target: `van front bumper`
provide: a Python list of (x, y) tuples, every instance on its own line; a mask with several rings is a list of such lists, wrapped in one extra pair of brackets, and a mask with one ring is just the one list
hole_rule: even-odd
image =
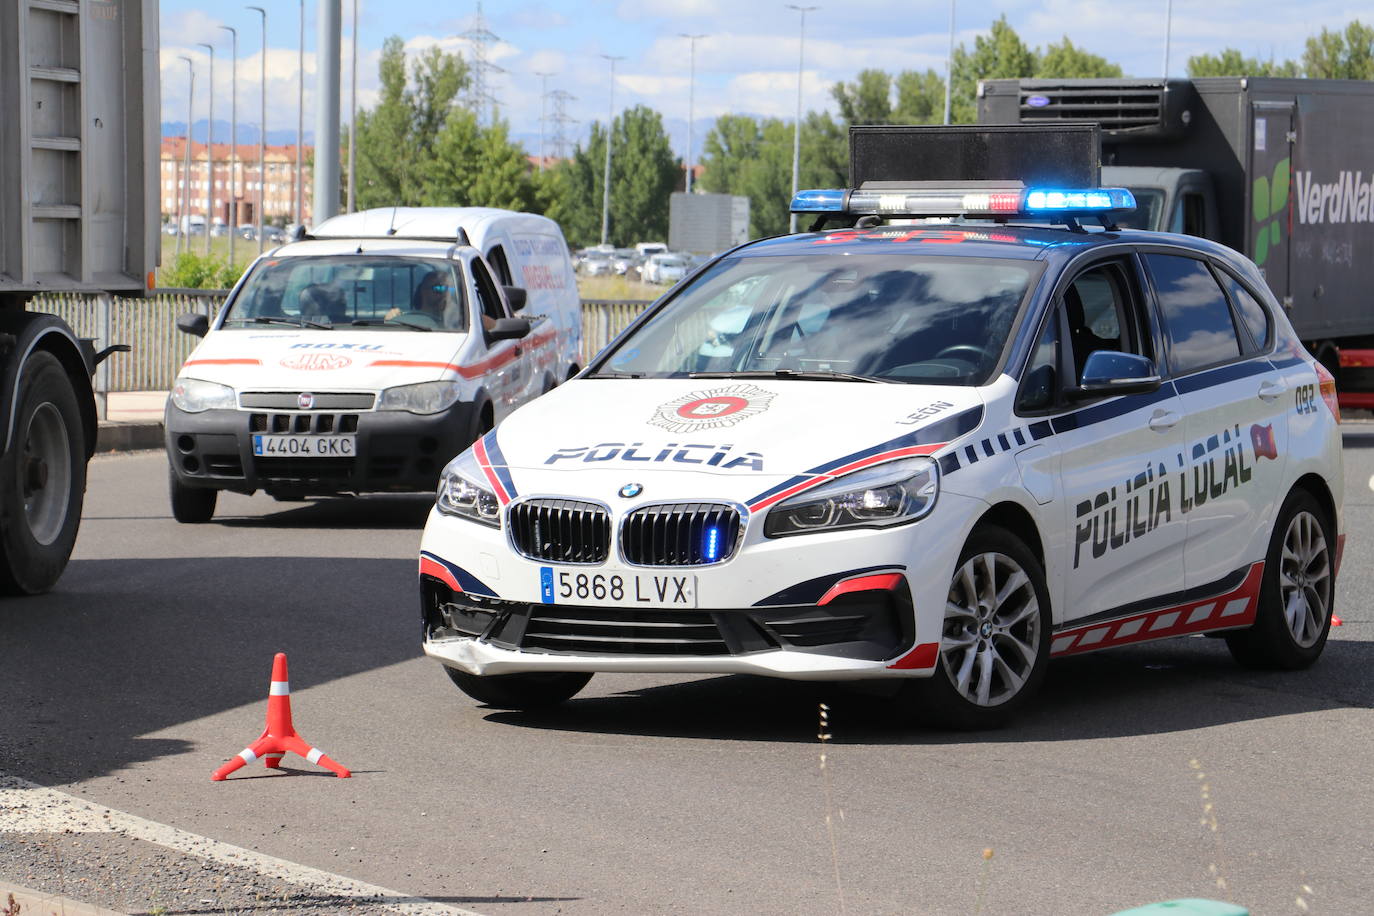
[[(169, 401), (165, 415), (165, 444), (172, 470), (183, 485), (251, 493), (259, 490), (287, 496), (374, 492), (417, 492), (434, 490), (445, 464), (472, 443), (476, 428), (475, 404), (461, 401), (446, 411), (429, 416), (401, 411), (320, 412), (223, 409), (187, 414)], [(354, 435), (353, 457), (262, 457), (254, 453), (254, 435), (284, 431), (309, 435)]]

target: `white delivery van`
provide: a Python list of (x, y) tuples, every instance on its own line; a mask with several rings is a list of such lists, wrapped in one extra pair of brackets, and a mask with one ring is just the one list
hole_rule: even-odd
[(580, 371), (581, 306), (567, 247), (558, 224), (542, 216), (488, 208), (384, 208), (331, 218), (304, 237), (257, 258), (212, 323), (200, 315), (181, 316), (179, 327), (204, 338), (179, 372), (166, 408), (165, 425), (173, 515), (181, 522), (203, 522), (212, 518), (218, 491), (264, 492), (282, 499), (346, 493), (434, 490), (443, 466), (510, 412)]

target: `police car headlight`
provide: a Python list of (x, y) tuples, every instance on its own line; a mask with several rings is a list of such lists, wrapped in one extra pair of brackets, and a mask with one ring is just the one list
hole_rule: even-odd
[(493, 528), (500, 528), (500, 503), (494, 493), (483, 485), (481, 471), (470, 451), (463, 453), (446, 467), (441, 477), (436, 497), (436, 509), (443, 514), (465, 518)]
[(461, 392), (459, 383), (455, 381), (435, 381), (395, 387), (383, 390), (377, 404), (377, 410), (403, 410), (418, 414), (434, 414), (448, 409), (459, 399)]
[(192, 378), (177, 378), (170, 394), (173, 404), (180, 410), (190, 413), (197, 413), (212, 409), (235, 409), (237, 405), (235, 390), (231, 387), (216, 383)]
[(764, 532), (769, 538), (834, 529), (884, 527), (911, 522), (928, 514), (934, 507), (939, 489), (938, 466), (931, 458), (919, 457), (890, 463), (844, 476), (775, 506), (766, 517)]

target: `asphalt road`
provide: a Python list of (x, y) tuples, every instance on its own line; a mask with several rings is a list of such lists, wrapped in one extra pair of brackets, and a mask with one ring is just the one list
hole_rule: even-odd
[[(1346, 425), (1347, 547), (1336, 609), (1345, 622), (1311, 671), (1262, 675), (1237, 669), (1220, 641), (1194, 637), (1056, 662), (1036, 706), (1012, 729), (974, 736), (924, 731), (904, 723), (894, 701), (844, 690), (742, 677), (597, 676), (571, 704), (538, 715), (490, 711), (465, 698), (420, 651), (415, 561), (426, 497), (282, 504), (265, 497), (222, 497), (215, 523), (183, 527), (170, 519), (161, 453), (101, 457), (94, 461), (77, 555), (54, 594), (0, 605), (0, 772), (154, 823), (430, 902), (436, 909), (500, 913), (869, 913), (1100, 914), (1179, 896), (1231, 899), (1260, 914), (1368, 912), (1374, 893), (1374, 795), (1368, 787), (1374, 704), (1371, 529), (1374, 425)], [(372, 912), (380, 905), (265, 873), (255, 857), (236, 869), (138, 836), (46, 821), (0, 794), (0, 878), (131, 912)], [(341, 781), (294, 757), (280, 774), (255, 765), (215, 784), (209, 774), (261, 733), (272, 654), (288, 652), (295, 723), (302, 735), (355, 773)], [(818, 742), (818, 704), (831, 703), (829, 744)]]

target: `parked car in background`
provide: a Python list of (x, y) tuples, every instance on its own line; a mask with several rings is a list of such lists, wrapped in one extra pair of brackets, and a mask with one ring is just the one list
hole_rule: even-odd
[(612, 259), (613, 268), (616, 275), (627, 276), (638, 279), (640, 266), (643, 259), (632, 249), (615, 249)]
[(675, 283), (682, 279), (690, 269), (688, 258), (684, 255), (672, 253), (660, 253), (649, 256), (642, 269), (642, 278), (644, 282), (659, 284), (670, 284)]
[(257, 230), (255, 226), (251, 224), (242, 224), (237, 227), (236, 232), (240, 238), (251, 241), (257, 239)]
[(586, 276), (607, 276), (614, 274), (614, 268), (612, 258), (607, 252), (597, 251), (590, 251), (585, 254), (579, 266), (581, 273)]
[(635, 245), (635, 250), (640, 257), (646, 259), (651, 256), (656, 254), (669, 253), (669, 248), (664, 242), (642, 242)]

